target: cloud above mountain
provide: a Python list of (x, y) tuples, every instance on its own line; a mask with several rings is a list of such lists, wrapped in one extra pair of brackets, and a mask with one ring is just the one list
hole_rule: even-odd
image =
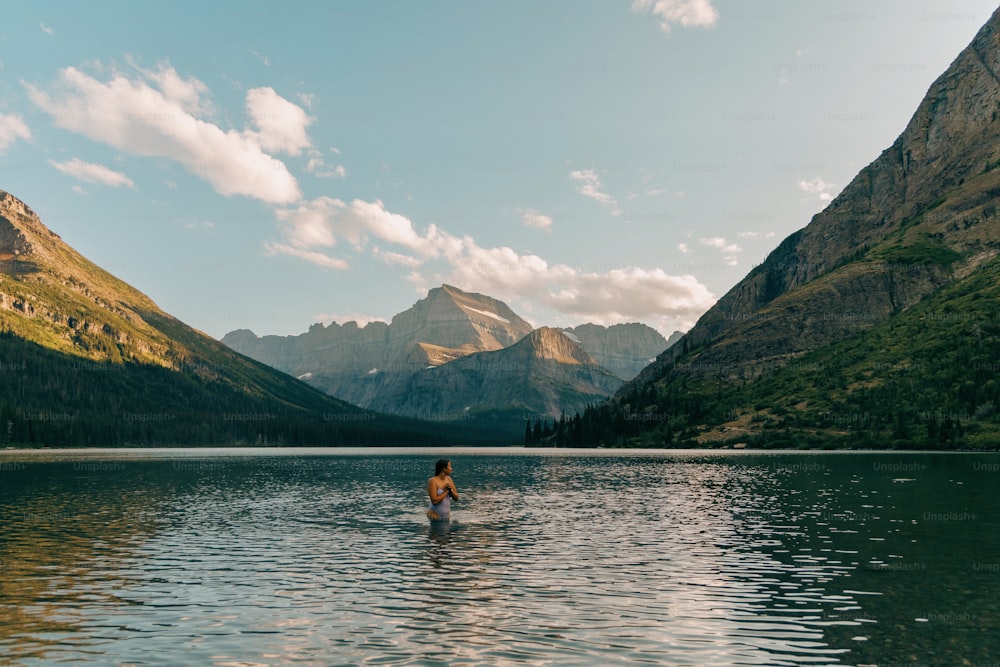
[(308, 146), (305, 131), (310, 119), (301, 109), (279, 96), (270, 88), (252, 89), (247, 92), (247, 111), (254, 127), (241, 131), (225, 130), (207, 119), (211, 108), (206, 85), (194, 77), (183, 78), (168, 64), (153, 70), (138, 68), (134, 76), (112, 69), (106, 80), (100, 80), (75, 67), (61, 69), (59, 80), (48, 89), (24, 82), (31, 101), (51, 116), (56, 125), (132, 155), (166, 158), (176, 161), (211, 184), (219, 194), (244, 196), (275, 204), (290, 203), (302, 198), (298, 183), (284, 163), (268, 152), (282, 152), (295, 155)]
[(4, 114), (0, 113), (0, 153), (6, 151), (9, 146), (19, 139), (27, 140), (31, 138), (31, 134), (29, 129), (20, 116), (16, 114)]
[[(244, 128), (225, 128), (216, 119), (229, 117), (225, 110), (216, 108), (207, 85), (197, 78), (180, 75), (168, 62), (147, 69), (130, 62), (127, 72), (97, 63), (85, 70), (71, 66), (61, 70), (57, 81), (45, 86), (22, 82), (32, 102), (51, 117), (55, 125), (133, 156), (170, 159), (206, 181), (221, 195), (239, 195), (260, 201), (272, 209), (278, 234), (263, 244), (264, 255), (291, 257), (327, 270), (350, 271), (360, 256), (373, 257), (389, 266), (404, 268), (406, 279), (418, 292), (446, 282), (579, 319), (608, 324), (627, 320), (660, 321), (667, 332), (693, 323), (716, 299), (693, 275), (675, 276), (656, 268), (620, 267), (600, 272), (586, 271), (501, 245), (485, 248), (470, 234), (458, 234), (433, 224), (420, 228), (406, 215), (388, 209), (380, 199), (304, 196), (297, 179), (280, 156), (297, 157), (300, 170), (321, 178), (346, 177), (345, 166), (330, 167), (310, 137), (312, 99), (300, 96), (305, 108), (283, 97), (270, 87), (251, 87), (244, 92)], [(100, 164), (74, 159), (49, 164), (79, 181), (134, 188), (131, 177)], [(604, 190), (597, 170), (579, 168), (568, 175), (580, 195), (598, 202), (614, 216), (622, 214), (616, 199)], [(517, 208), (522, 225), (551, 232), (554, 219), (536, 210)], [(0, 140), (31, 136), (16, 117), (0, 117)], [(733, 256), (734, 245), (719, 248)]]
[(49, 161), (57, 170), (78, 180), (90, 183), (102, 184), (114, 187), (134, 187), (134, 181), (123, 173), (115, 171), (101, 164), (87, 162), (75, 158), (64, 162)]
[[(387, 262), (413, 268), (408, 278), (419, 293), (445, 282), (513, 301), (533, 303), (566, 315), (603, 324), (638, 320), (671, 322), (666, 328), (689, 325), (716, 300), (713, 294), (692, 275), (675, 276), (658, 269), (627, 267), (601, 272), (586, 272), (565, 264), (552, 264), (538, 255), (519, 253), (509, 247), (483, 247), (470, 235), (457, 236), (433, 224), (420, 232), (406, 216), (387, 211), (382, 201), (346, 201), (323, 197), (277, 211), (287, 241), (268, 245), (269, 252), (298, 257), (328, 268), (348, 268), (347, 261), (329, 255), (340, 237), (356, 252), (369, 252)], [(735, 252), (729, 243), (721, 250)]]

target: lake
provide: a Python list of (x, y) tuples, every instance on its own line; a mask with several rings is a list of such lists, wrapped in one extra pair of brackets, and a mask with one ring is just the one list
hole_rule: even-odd
[[(171, 449), (0, 453), (0, 664), (387, 665), (994, 665), (1000, 664), (1000, 456), (995, 454), (835, 453), (485, 449)], [(424, 515), (426, 481), (438, 457), (451, 458), (459, 493), (450, 525), (431, 526)]]

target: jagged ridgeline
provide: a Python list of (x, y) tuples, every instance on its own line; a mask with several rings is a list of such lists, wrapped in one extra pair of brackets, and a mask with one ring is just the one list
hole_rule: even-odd
[(646, 446), (745, 445), (767, 447), (839, 447), (996, 448), (999, 443), (1000, 366), (1000, 219), (1000, 9), (930, 88), (900, 137), (858, 175), (828, 207), (785, 241), (710, 309), (686, 335), (616, 394), (615, 400), (592, 408), (563, 426), (550, 440), (567, 444)]
[(606, 327), (587, 323), (570, 329), (534, 328), (499, 299), (442, 284), (387, 323), (313, 325), (307, 332), (294, 336), (259, 336), (248, 330), (231, 331), (221, 341), (238, 351), (301, 379), (338, 398), (371, 410), (439, 422), (453, 422), (492, 433), (513, 443), (523, 439), (525, 421), (556, 421), (563, 413), (571, 415), (608, 398), (672, 343), (652, 328), (637, 322)]
[(0, 444), (63, 446), (262, 444), (343, 445), (421, 444), (469, 442), (468, 436), (442, 424), (428, 424), (369, 412), (326, 395), (293, 378), (243, 356), (160, 310), (148, 297), (91, 263), (46, 228), (30, 208), (9, 193), (0, 192)]

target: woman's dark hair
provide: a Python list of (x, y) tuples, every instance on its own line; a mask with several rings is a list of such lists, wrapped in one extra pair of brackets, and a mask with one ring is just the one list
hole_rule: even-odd
[(435, 469), (435, 475), (439, 475), (449, 464), (451, 462), (447, 459), (440, 459), (436, 462)]

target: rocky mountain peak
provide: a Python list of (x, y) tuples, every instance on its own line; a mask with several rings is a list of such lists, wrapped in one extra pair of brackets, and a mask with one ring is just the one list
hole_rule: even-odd
[(0, 215), (8, 216), (12, 214), (19, 217), (33, 219), (37, 221), (38, 217), (31, 208), (22, 201), (13, 195), (5, 191), (0, 190)]
[(38, 253), (43, 246), (63, 243), (59, 235), (47, 228), (33, 210), (21, 200), (8, 192), (0, 190), (0, 256), (8, 255), (24, 257), (32, 253)]
[[(428, 295), (406, 311), (393, 317), (391, 324), (390, 342), (417, 341), (431, 344), (437, 349), (453, 350), (452, 358), (475, 352), (501, 349), (518, 341), (532, 330), (531, 325), (516, 314), (503, 302), (485, 295), (465, 292), (449, 284), (429, 291)], [(435, 364), (435, 359), (447, 357), (436, 354), (427, 360)], [(400, 351), (408, 356), (413, 353), (410, 346)]]
[(549, 327), (541, 327), (531, 332), (520, 344), (532, 349), (533, 357), (555, 361), (566, 364), (575, 364), (598, 365), (593, 357), (582, 348), (579, 343), (573, 341), (561, 330)]

